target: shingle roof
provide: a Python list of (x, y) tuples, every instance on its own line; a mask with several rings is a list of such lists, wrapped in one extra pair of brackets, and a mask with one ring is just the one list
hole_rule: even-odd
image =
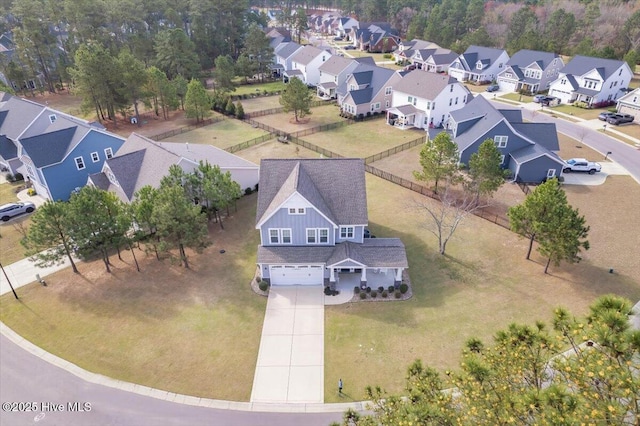
[(17, 158), (17, 148), (13, 141), (12, 141), (4, 135), (0, 135), (0, 158), (8, 161), (8, 160), (12, 159)]
[(534, 141), (538, 145), (540, 145), (546, 149), (552, 151), (559, 151), (559, 142), (556, 128), (554, 123), (539, 123), (525, 122), (515, 123), (515, 122), (510, 125), (519, 133)]
[(275, 48), (274, 52), (276, 55), (285, 59), (289, 57), (293, 54), (299, 49), (303, 47), (297, 43), (293, 42), (285, 42), (280, 44)]
[(511, 152), (509, 155), (517, 162), (522, 164), (544, 155), (546, 155), (555, 160), (563, 164), (563, 161), (556, 154), (537, 144), (532, 144), (515, 151)]
[(436, 65), (444, 65), (449, 64), (455, 60), (459, 55), (455, 52), (451, 51), (448, 53), (436, 53), (431, 55), (432, 60), (433, 58), (433, 63)]
[(29, 125), (45, 108), (44, 106), (36, 103), (13, 96), (0, 107), (0, 111), (7, 111), (5, 120), (0, 125), (0, 134), (3, 134), (13, 140), (17, 140), (20, 135)]
[(109, 190), (110, 183), (105, 173), (101, 172), (89, 175), (89, 180), (98, 188), (107, 191)]
[(324, 50), (309, 45), (305, 46), (294, 54), (292, 58), (292, 61), (303, 65), (307, 65), (321, 54), (326, 54), (327, 58), (332, 55)]
[(559, 55), (555, 53), (524, 49), (522, 49), (513, 55), (505, 65), (510, 66), (516, 65), (519, 68), (524, 68), (530, 66), (533, 62), (537, 62), (538, 66), (544, 71)]
[(522, 111), (519, 109), (501, 109), (500, 107), (499, 111), (507, 120), (508, 121), (512, 123), (519, 123), (523, 122), (522, 115)]
[(598, 58), (578, 55), (577, 55), (566, 65), (559, 72), (565, 74), (577, 75), (581, 76), (589, 72), (595, 68), (604, 80), (607, 80), (612, 74), (625, 64), (625, 62), (620, 60)]
[(498, 49), (479, 46), (472, 45), (460, 56), (464, 59), (463, 64), (467, 67), (467, 70), (475, 70), (475, 64), (480, 60), (485, 66), (485, 68), (495, 62), (500, 56), (504, 51), (503, 49)]
[(404, 245), (398, 238), (378, 238), (374, 239), (365, 239), (362, 244), (347, 242), (340, 243), (333, 246), (260, 246), (258, 250), (257, 262), (268, 264), (302, 264), (325, 263), (329, 265), (337, 264), (347, 259), (351, 259), (363, 264), (368, 267), (393, 268), (397, 267), (406, 268), (408, 264)]
[(337, 75), (350, 66), (354, 67), (358, 64), (352, 59), (347, 58), (340, 56), (336, 55), (332, 56), (319, 66), (319, 70), (325, 73), (332, 75)]
[(34, 165), (39, 168), (62, 161), (67, 153), (73, 145), (74, 136), (79, 127), (75, 126), (68, 128), (59, 130), (23, 139), (20, 139), (20, 143), (32, 161)]
[(366, 88), (357, 90), (350, 91), (347, 95), (351, 97), (355, 105), (362, 105), (370, 103), (373, 98), (374, 93), (371, 87)]
[(455, 78), (446, 75), (415, 70), (405, 75), (399, 82), (394, 85), (394, 91), (408, 94), (419, 97), (424, 99), (433, 100), (450, 84), (459, 84)]
[(263, 159), (260, 168), (260, 190), (258, 194), (257, 223), (259, 223), (278, 209), (282, 202), (295, 192), (299, 193), (303, 196), (319, 210), (337, 224), (364, 224), (368, 222), (364, 168), (364, 163), (362, 159), (310, 159), (304, 160), (282, 159)]
[(477, 96), (462, 108), (451, 112), (450, 116), (458, 123), (470, 120), (475, 120), (475, 124), (463, 133), (456, 136), (455, 141), (458, 146), (459, 152), (463, 151), (476, 142), (479, 137), (487, 132), (499, 122), (504, 119), (501, 113), (490, 104), (488, 100), (481, 96)]

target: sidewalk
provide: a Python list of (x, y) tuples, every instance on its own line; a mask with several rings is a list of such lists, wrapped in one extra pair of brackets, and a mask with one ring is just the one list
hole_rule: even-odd
[[(27, 259), (23, 259), (10, 265), (2, 265), (7, 275), (12, 286), (16, 289), (36, 281), (36, 274), (43, 278), (58, 271), (66, 268), (70, 266), (70, 263), (66, 257), (63, 263), (49, 267), (44, 268), (40, 268), (34, 265), (35, 264)], [(6, 277), (0, 273), (0, 296), (11, 291), (9, 284)]]

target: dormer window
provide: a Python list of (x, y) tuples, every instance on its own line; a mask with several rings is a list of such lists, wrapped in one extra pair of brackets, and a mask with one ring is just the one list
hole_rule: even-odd
[(341, 239), (353, 239), (354, 237), (354, 227), (352, 226), (344, 226), (340, 227), (340, 235)]
[(49, 119), (52, 124), (56, 121), (57, 117), (55, 114), (51, 114), (50, 116), (49, 114)]
[(482, 68), (482, 63), (480, 62), (478, 62), (476, 66), (476, 69), (481, 70)]
[(304, 215), (305, 213), (305, 208), (295, 208), (293, 207), (288, 209), (290, 215)]

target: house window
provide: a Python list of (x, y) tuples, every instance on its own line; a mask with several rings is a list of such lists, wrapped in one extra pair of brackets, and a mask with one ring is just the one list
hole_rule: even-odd
[(307, 228), (307, 244), (328, 243), (328, 228)]
[(412, 104), (413, 100), (413, 97), (412, 96), (408, 96), (408, 103), (411, 104)]
[(112, 148), (107, 148), (104, 150), (106, 158), (109, 159), (113, 157), (113, 155)]
[(56, 121), (57, 117), (55, 114), (51, 114), (50, 116), (49, 114), (49, 119), (51, 123), (54, 123)]
[(562, 85), (566, 84), (567, 80), (563, 78), (562, 80), (561, 78), (561, 83)]
[(289, 208), (288, 211), (290, 215), (301, 215), (305, 214), (305, 208)]
[(499, 148), (506, 148), (508, 139), (508, 136), (495, 136), (494, 139), (495, 145)]
[(98, 152), (92, 152), (91, 154), (92, 162), (95, 163), (99, 161), (99, 157)]
[(284, 228), (282, 229), (274, 228), (269, 230), (269, 238), (271, 244), (291, 244), (291, 229)]
[(452, 106), (453, 100), (454, 99), (450, 98), (449, 106)]
[(329, 230), (325, 228), (323, 229), (319, 229), (319, 242), (322, 243), (328, 243), (328, 238)]
[(385, 90), (385, 95), (391, 95), (392, 93), (392, 87), (386, 87)]
[(380, 104), (379, 102), (375, 104), (375, 110), (379, 110), (380, 108)]
[(76, 164), (77, 169), (79, 170), (83, 170), (85, 167), (83, 157), (75, 157), (74, 160)]
[(551, 178), (555, 177), (556, 170), (554, 169), (548, 169), (547, 175), (547, 179), (551, 179)]
[(390, 106), (390, 102), (388, 99), (385, 103), (385, 107), (388, 108)]
[(32, 168), (29, 164), (25, 164), (27, 172), (27, 174), (31, 177), (35, 178), (36, 175), (35, 174)]
[(510, 73), (505, 73), (505, 78), (512, 78), (512, 74)]
[(619, 71), (619, 76), (621, 76), (622, 72), (622, 67)]
[(450, 92), (453, 92), (454, 87), (453, 83), (451, 86), (450, 84)]
[(435, 104), (436, 106), (435, 100), (432, 104), (431, 110), (432, 108), (432, 110), (435, 109)]
[(455, 100), (455, 105), (459, 104), (458, 103), (458, 97), (456, 97)]
[(482, 63), (478, 62), (476, 66), (476, 69), (481, 70), (482, 68)]
[(317, 234), (317, 229), (307, 229), (307, 244), (315, 244), (317, 241), (317, 237), (316, 232)]
[(340, 227), (340, 237), (343, 239), (353, 239), (354, 237), (354, 227), (350, 226), (344, 226)]
[(501, 155), (501, 159), (500, 163), (501, 165), (504, 164), (505, 159), (505, 155)]

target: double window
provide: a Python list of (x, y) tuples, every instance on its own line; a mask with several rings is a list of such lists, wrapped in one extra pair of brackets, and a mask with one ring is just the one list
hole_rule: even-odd
[(341, 239), (353, 239), (354, 237), (354, 227), (352, 226), (341, 226), (340, 229), (340, 235)]
[(306, 233), (307, 231), (307, 244), (324, 244), (328, 243), (329, 228), (307, 228)]
[(291, 244), (292, 241), (291, 236), (291, 229), (285, 228), (270, 228), (269, 231), (269, 240), (271, 244)]
[(507, 146), (508, 136), (495, 136), (494, 139), (495, 145), (499, 148), (506, 148)]
[(288, 209), (289, 214), (292, 215), (301, 215), (305, 214), (305, 208), (296, 208), (292, 207)]

